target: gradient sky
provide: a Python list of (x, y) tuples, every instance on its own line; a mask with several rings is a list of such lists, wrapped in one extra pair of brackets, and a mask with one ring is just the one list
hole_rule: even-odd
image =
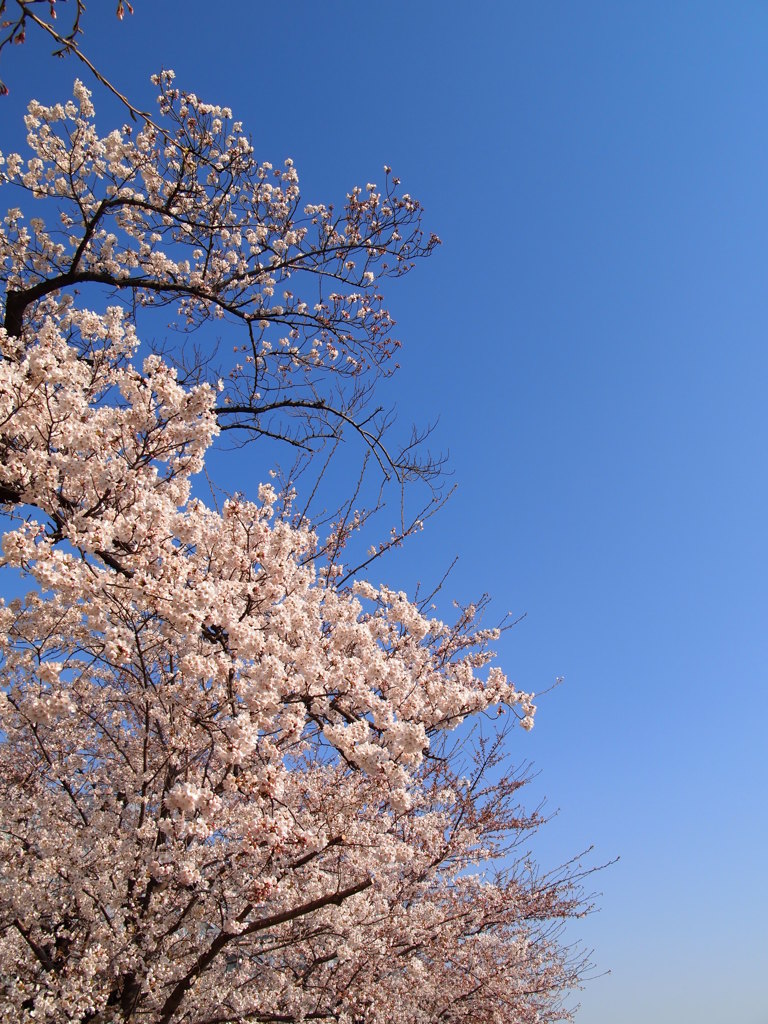
[[(594, 843), (593, 863), (622, 858), (594, 880), (602, 911), (568, 932), (594, 950), (597, 977), (583, 991), (577, 1024), (768, 1024), (767, 758), (768, 470), (768, 6), (763, 3), (496, 2), (274, 3), (135, 0), (136, 14), (117, 25), (109, 0), (89, 4), (84, 49), (138, 102), (151, 103), (147, 77), (161, 67), (174, 67), (181, 86), (232, 108), (254, 137), (259, 159), (296, 162), (307, 197), (339, 201), (353, 184), (380, 181), (387, 162), (426, 207), (426, 225), (444, 240), (439, 253), (386, 293), (404, 343), (401, 373), (390, 391), (404, 420), (438, 420), (436, 443), (449, 450), (458, 493), (417, 541), (378, 570), (391, 586), (437, 581), (455, 554), (461, 556), (446, 589), (464, 601), (489, 591), (496, 611), (528, 615), (499, 645), (501, 663), (522, 688), (544, 690), (561, 674), (566, 683), (542, 699), (534, 733), (516, 735), (510, 757), (538, 769), (527, 800), (560, 810), (535, 845), (541, 861), (552, 866)], [(17, 146), (19, 112), (27, 99), (64, 100), (78, 70), (71, 61), (54, 62), (32, 37), (3, 63), (12, 94), (0, 105), (1, 149)], [(244, 484), (265, 475), (253, 452)]]

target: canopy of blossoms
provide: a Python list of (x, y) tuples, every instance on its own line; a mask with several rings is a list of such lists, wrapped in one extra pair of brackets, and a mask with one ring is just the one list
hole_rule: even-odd
[[(31, 103), (27, 123), (32, 156), (5, 155), (2, 192), (23, 198), (6, 216), (0, 238), (5, 320), (0, 332), (0, 494), (6, 510), (0, 570), (23, 575), (27, 596), (0, 604), (0, 1020), (195, 1022), (330, 1020), (341, 1024), (552, 1021), (566, 1016), (561, 996), (577, 983), (585, 963), (558, 940), (557, 922), (584, 912), (573, 866), (547, 877), (514, 851), (539, 820), (516, 804), (523, 778), (504, 766), (504, 735), (454, 743), (450, 733), (473, 716), (533, 724), (532, 696), (518, 691), (490, 661), (494, 631), (480, 629), (472, 606), (447, 624), (399, 592), (348, 576), (318, 534), (268, 485), (210, 508), (190, 492), (217, 434), (231, 425), (303, 444), (342, 423), (361, 434), (382, 463), (401, 468), (359, 410), (393, 348), (378, 283), (435, 243), (420, 241), (417, 205), (388, 174), (386, 191), (353, 189), (343, 215), (317, 204), (300, 208), (296, 171), (256, 163), (250, 143), (228, 112), (178, 91), (161, 75), (159, 123), (97, 135), (89, 92), (78, 83), (74, 101), (52, 107)], [(141, 349), (134, 317), (143, 304), (168, 305), (190, 328), (226, 316), (244, 330), (246, 355), (221, 378)], [(298, 288), (309, 279), (322, 296), (311, 305)], [(29, 195), (52, 220), (25, 216)]]

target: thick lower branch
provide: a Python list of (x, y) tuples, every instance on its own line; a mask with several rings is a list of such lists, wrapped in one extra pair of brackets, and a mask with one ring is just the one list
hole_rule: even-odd
[[(238, 933), (220, 933), (207, 950), (201, 954), (187, 973), (176, 985), (163, 1006), (157, 1019), (159, 1024), (169, 1024), (172, 1018), (195, 979), (205, 970), (228, 943), (245, 935), (250, 935), (305, 916), (330, 905), (340, 905), (347, 899), (369, 888), (373, 883), (370, 877), (356, 884), (296, 907), (250, 923)], [(251, 912), (249, 907), (239, 917), (240, 922)]]
[(30, 932), (24, 928), (19, 920), (15, 918), (13, 925), (24, 939), (34, 954), (36, 958), (46, 971), (51, 972), (55, 970), (55, 965), (51, 958), (43, 947), (38, 944), (31, 936)]

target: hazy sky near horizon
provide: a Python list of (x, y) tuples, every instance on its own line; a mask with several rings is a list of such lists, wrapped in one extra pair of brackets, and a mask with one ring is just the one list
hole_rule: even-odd
[[(534, 732), (516, 735), (509, 756), (536, 764), (528, 801), (560, 810), (535, 847), (543, 863), (553, 866), (594, 843), (593, 863), (621, 858), (593, 881), (602, 911), (568, 931), (594, 950), (597, 977), (583, 991), (577, 1024), (768, 1024), (767, 758), (768, 684), (768, 416), (768, 5), (665, 2), (426, 2), (254, 4), (241, 0), (134, 0), (135, 15), (118, 24), (107, 1), (88, 5), (83, 47), (115, 82), (139, 103), (151, 104), (150, 73), (173, 66), (180, 86), (231, 108), (252, 134), (260, 160), (294, 158), (307, 198), (338, 202), (353, 185), (380, 181), (388, 163), (426, 208), (426, 225), (444, 240), (436, 255), (386, 292), (403, 341), (402, 370), (390, 390), (404, 420), (435, 421), (436, 446), (448, 449), (458, 492), (415, 542), (380, 569), (391, 586), (435, 582), (458, 554), (447, 589), (462, 601), (488, 590), (499, 614), (527, 615), (499, 644), (500, 663), (523, 689), (544, 690), (561, 674), (566, 682), (541, 700)], [(80, 69), (71, 60), (55, 62), (31, 32), (29, 43), (2, 57), (11, 96), (0, 101), (0, 150), (19, 146), (21, 110), (28, 99), (63, 100)], [(265, 468), (239, 457), (239, 470), (256, 482)]]

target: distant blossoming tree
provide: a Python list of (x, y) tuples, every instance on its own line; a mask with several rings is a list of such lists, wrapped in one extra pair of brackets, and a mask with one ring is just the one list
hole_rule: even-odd
[[(324, 1020), (351, 1024), (551, 1021), (568, 1016), (561, 999), (583, 973), (583, 960), (558, 942), (557, 923), (585, 912), (575, 864), (546, 877), (515, 850), (540, 819), (516, 805), (524, 780), (502, 765), (503, 733), (461, 744), (450, 733), (472, 716), (533, 723), (534, 705), (489, 660), (495, 631), (480, 629), (473, 606), (448, 625), (398, 592), (351, 577), (341, 562), (346, 535), (360, 522), (350, 510), (322, 539), (271, 485), (261, 485), (253, 502), (235, 495), (215, 511), (191, 494), (216, 434), (236, 428), (252, 437), (279, 437), (303, 451), (350, 428), (383, 467), (402, 479), (431, 468), (383, 445), (384, 420), (366, 409), (371, 388), (394, 350), (379, 284), (434, 247), (419, 231), (419, 206), (387, 171), (385, 188), (353, 189), (342, 212), (301, 201), (295, 167), (263, 164), (228, 111), (176, 90), (169, 72), (159, 76), (158, 122), (98, 136), (89, 92), (78, 82), (73, 101), (51, 107), (32, 102), (26, 122), (32, 157), (4, 156), (3, 191), (20, 196), (0, 231), (0, 274), (6, 286), (0, 344), (0, 495), (7, 514), (1, 566), (23, 574), (33, 590), (0, 606), (0, 1020), (211, 1024)], [(220, 318), (243, 331), (234, 365), (217, 369), (199, 353), (140, 352), (135, 316), (145, 307), (167, 307), (183, 333)], [(41, 217), (27, 217), (31, 199), (40, 200)]]

